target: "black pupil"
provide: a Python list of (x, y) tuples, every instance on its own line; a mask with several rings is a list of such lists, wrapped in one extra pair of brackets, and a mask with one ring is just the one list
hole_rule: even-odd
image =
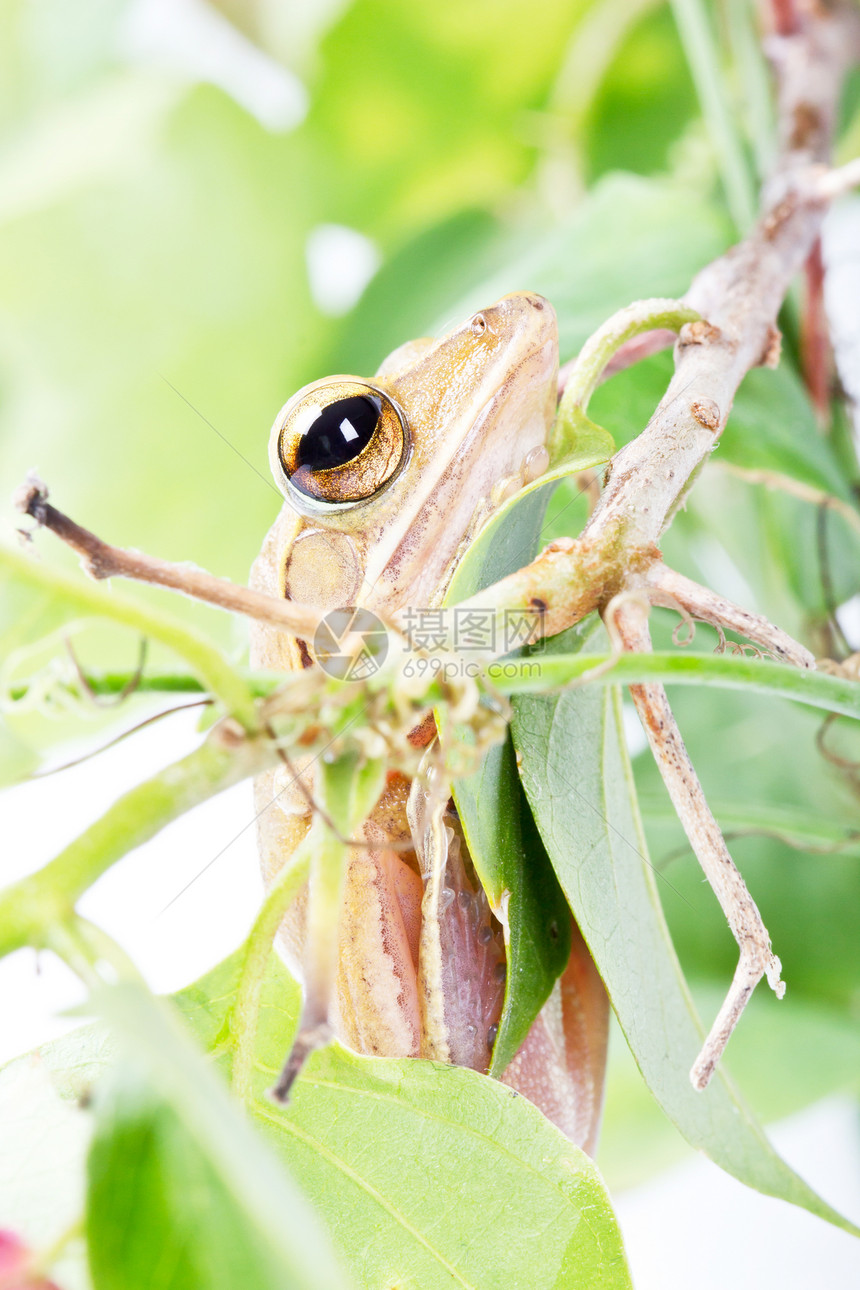
[(352, 396), (337, 401), (324, 408), (302, 437), (298, 446), (297, 465), (313, 471), (331, 469), (345, 464), (355, 459), (369, 443), (378, 424), (382, 402), (377, 396)]

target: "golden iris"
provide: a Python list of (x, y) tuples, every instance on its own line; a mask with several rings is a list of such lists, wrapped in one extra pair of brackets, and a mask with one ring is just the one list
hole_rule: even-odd
[(358, 379), (334, 378), (306, 387), (285, 406), (274, 425), (272, 445), (272, 466), (278, 479), (303, 496), (324, 504), (347, 505), (371, 498), (394, 478), (404, 458), (406, 446), (406, 424), (402, 412), (382, 390)]

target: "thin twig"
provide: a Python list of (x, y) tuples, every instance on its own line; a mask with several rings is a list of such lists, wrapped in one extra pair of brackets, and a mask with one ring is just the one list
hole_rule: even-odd
[(746, 610), (707, 588), (696, 583), (661, 563), (653, 565), (646, 575), (646, 582), (651, 591), (651, 603), (670, 608), (680, 607), (696, 619), (739, 633), (771, 653), (778, 659), (802, 668), (814, 668), (815, 662), (811, 652), (765, 618)]
[(110, 696), (100, 695), (91, 687), (89, 680), (79, 660), (69, 637), (65, 636), (64, 645), (82, 689), (94, 705), (103, 708), (116, 708), (137, 691), (143, 678), (148, 651), (148, 641), (145, 636), (140, 639), (137, 666), (120, 691)]
[(35, 780), (49, 777), (80, 765), (102, 754), (143, 729), (179, 712), (211, 705), (214, 700), (205, 698), (184, 704), (174, 706), (151, 715), (125, 730), (107, 742), (78, 757), (56, 766), (32, 774), (30, 778)]
[(721, 469), (751, 484), (760, 484), (770, 489), (777, 489), (806, 502), (829, 509), (840, 515), (856, 532), (860, 534), (860, 512), (848, 502), (819, 488), (780, 472), (760, 468), (756, 469), (742, 467), (725, 460), (712, 460), (708, 465), (709, 469)]
[(170, 588), (191, 597), (272, 625), (303, 638), (312, 638), (322, 616), (317, 611), (290, 601), (277, 599), (216, 577), (189, 564), (172, 563), (138, 552), (112, 546), (75, 522), (48, 502), (48, 490), (45, 484), (31, 476), (16, 494), (15, 503), (17, 509), (33, 518), (39, 526), (48, 528), (80, 555), (84, 568), (97, 581), (117, 576)]
[[(666, 787), (695, 854), (723, 910), (740, 949), (739, 962), (729, 991), (691, 1072), (691, 1082), (700, 1091), (708, 1085), (728, 1041), (758, 981), (764, 974), (780, 999), (786, 989), (780, 978), (781, 964), (771, 950), (770, 939), (757, 908), (726, 847), (720, 828), (711, 812), (673, 716), (664, 688), (658, 684), (632, 685), (629, 689)], [(651, 645), (645, 614), (629, 602), (619, 607), (615, 622), (628, 652), (648, 652)]]

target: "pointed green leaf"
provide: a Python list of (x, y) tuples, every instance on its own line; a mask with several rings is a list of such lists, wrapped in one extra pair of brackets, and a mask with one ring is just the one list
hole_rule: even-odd
[[(522, 696), (516, 699), (512, 734), (520, 756), (523, 782), (545, 844), (572, 909), (602, 975), (621, 1026), (650, 1090), (687, 1140), (748, 1185), (801, 1206), (843, 1228), (860, 1233), (805, 1184), (778, 1156), (722, 1069), (704, 1093), (695, 1092), (688, 1076), (704, 1035), (668, 934), (639, 818), (622, 729), (618, 689), (592, 687), (550, 696)], [(602, 635), (591, 621), (549, 643), (548, 650), (600, 650)], [(672, 887), (666, 883), (666, 899), (673, 899)]]
[[(488, 751), (475, 774), (454, 784), (454, 797), (476, 871), (494, 910), (505, 914), (507, 963), (505, 995), (490, 1069), (493, 1075), (501, 1074), (519, 1048), (568, 961), (570, 950), (569, 920), (565, 898), (554, 875), (520, 787), (513, 749), (509, 741)], [(445, 603), (456, 604), (528, 562), (538, 546), (547, 503), (554, 485), (543, 480), (514, 497), (477, 537), (456, 571)]]
[(620, 1290), (631, 1285), (620, 1236), (602, 1180), (592, 1161), (549, 1123), (532, 1104), (497, 1081), (465, 1069), (418, 1060), (391, 1061), (360, 1057), (335, 1045), (314, 1056), (286, 1112), (257, 1102), (255, 1112), (308, 1194), (315, 1198), (360, 1285), (418, 1285), (423, 1290), (468, 1287), (472, 1290), (593, 1290)]
[(505, 996), (489, 1074), (500, 1076), (518, 1050), (569, 959), (571, 940), (567, 906), (522, 792), (511, 739), (489, 750), (476, 774), (455, 784), (455, 801), (474, 865), (493, 909), (507, 908), (507, 972)]

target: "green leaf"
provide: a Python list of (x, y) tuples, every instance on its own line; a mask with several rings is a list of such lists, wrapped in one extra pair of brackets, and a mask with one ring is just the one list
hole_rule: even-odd
[[(709, 161), (695, 121), (697, 103), (689, 71), (669, 8), (657, 0), (603, 0), (591, 7), (592, 31), (598, 27), (600, 52), (595, 60), (595, 39), (581, 43), (578, 61), (583, 74), (575, 79), (569, 74), (577, 68), (574, 51), (567, 65), (569, 85), (566, 96), (577, 108), (582, 86), (593, 87), (593, 102), (582, 116), (578, 141), (588, 163), (589, 178), (610, 172), (661, 173), (674, 169), (683, 173), (692, 152), (696, 159), (695, 181), (702, 187), (710, 184)], [(604, 70), (602, 60), (610, 51), (615, 55)]]
[(88, 1163), (89, 1186), (87, 1234), (94, 1290), (233, 1290), (236, 1286), (272, 1287), (311, 1285), (311, 1280), (290, 1275), (267, 1251), (265, 1242), (242, 1212), (206, 1152), (187, 1129), (179, 1113), (159, 1098), (138, 1074), (124, 1067), (97, 1096), (96, 1128)]
[[(504, 896), (507, 892), (505, 911), (507, 966), (505, 994), (490, 1071), (499, 1076), (518, 1050), (568, 960), (570, 952), (569, 921), (565, 899), (555, 878), (521, 790), (512, 746), (509, 741), (488, 751), (475, 775), (454, 783), (454, 797), (474, 866), (494, 910), (502, 913)], [(554, 486), (541, 481), (515, 496), (480, 533), (455, 571), (445, 604), (458, 603), (528, 562), (538, 545), (546, 506)]]
[[(747, 469), (763, 469), (781, 473), (848, 500), (852, 497), (837, 455), (829, 439), (819, 433), (804, 385), (786, 356), (777, 369), (755, 368), (745, 376), (733, 404), (728, 423), (716, 446), (713, 459), (716, 463), (725, 460)], [(594, 393), (589, 413), (610, 431), (619, 444), (625, 444), (645, 427), (666, 390), (673, 368), (671, 354), (660, 354), (617, 374)]]
[(390, 1061), (359, 1057), (334, 1045), (312, 1059), (285, 1113), (258, 1104), (257, 1114), (308, 1194), (316, 1198), (362, 1285), (410, 1284), (431, 1290), (457, 1286), (485, 1290), (570, 1288), (613, 1290), (631, 1285), (619, 1233), (597, 1168), (530, 1104), (498, 1082), (468, 1070), (418, 1060)]
[(217, 1075), (211, 1071), (166, 1006), (138, 986), (124, 985), (102, 991), (95, 1001), (118, 1036), (128, 1064), (97, 1109), (97, 1130), (89, 1161), (88, 1240), (96, 1290), (178, 1290), (253, 1285), (256, 1290), (319, 1290), (346, 1286), (313, 1211), (251, 1127)]
[[(764, 994), (755, 993), (745, 1009), (744, 1023), (732, 1037), (728, 1063), (732, 1074), (740, 1083), (756, 1115), (766, 1124), (789, 1116), (833, 1093), (857, 1095), (860, 1066), (860, 1036), (854, 1017), (822, 1007), (820, 1001), (799, 1000), (792, 989), (791, 1007), (774, 1007)], [(693, 1154), (652, 1097), (620, 1033), (610, 1037), (604, 1120), (597, 1160), (612, 1192), (637, 1185)], [(724, 995), (725, 976), (721, 984), (691, 982), (696, 1006), (705, 1016), (715, 1016)]]
[[(345, 1262), (359, 1285), (413, 1284), (427, 1290), (449, 1286), (553, 1288), (627, 1287), (629, 1283), (620, 1237), (600, 1177), (592, 1163), (527, 1102), (493, 1079), (462, 1069), (416, 1060), (393, 1061), (360, 1057), (334, 1045), (314, 1056), (297, 1082), (290, 1106), (282, 1113), (264, 1095), (279, 1072), (298, 1019), (299, 991), (273, 953), (264, 984), (256, 1051), (254, 1114), (330, 1227)], [(178, 997), (179, 1006), (202, 1040), (230, 1064), (229, 1016), (241, 967), (236, 954)]]
[(509, 740), (487, 752), (477, 773), (454, 784), (454, 796), (472, 860), (493, 909), (504, 909), (504, 895), (508, 893), (506, 927), (507, 972), (505, 996), (489, 1074), (499, 1077), (518, 1050), (567, 963), (571, 948), (570, 925), (565, 898), (554, 874), (520, 786), (513, 746)]
[(498, 263), (501, 246), (506, 248), (511, 235), (486, 211), (469, 209), (425, 228), (391, 254), (367, 287), (357, 305), (335, 331), (321, 369), (368, 374), (376, 371), (384, 357), (407, 340), (431, 333), (434, 319), (447, 319), (449, 325), (459, 319), (450, 310), (450, 304), (462, 291), (464, 282), (472, 282), (489, 274)]
[[(803, 704), (779, 703), (743, 690), (702, 692), (691, 687), (673, 687), (673, 708), (694, 765), (701, 767), (710, 804), (721, 826), (729, 832), (729, 847), (763, 916), (784, 969), (789, 1013), (802, 1000), (844, 1012), (846, 1026), (856, 1026), (855, 1003), (860, 987), (860, 957), (856, 952), (856, 931), (860, 918), (860, 867), (856, 837), (858, 825), (856, 788), (823, 757), (817, 747), (823, 713)], [(736, 967), (736, 950), (722, 914), (703, 880), (653, 759), (647, 753), (635, 759), (636, 782), (647, 802), (646, 829), (653, 861), (697, 911), (693, 917), (686, 902), (674, 899), (665, 906), (670, 933), (687, 975), (724, 984)], [(860, 755), (860, 722), (844, 719), (828, 730), (827, 743), (852, 761)], [(780, 1015), (787, 1009), (773, 1004), (766, 990), (761, 997)], [(743, 834), (749, 828), (776, 829), (777, 833)]]
[(316, 180), (325, 197), (326, 217), (391, 238), (477, 204), (490, 205), (528, 174), (538, 150), (522, 123), (527, 115), (541, 110), (573, 30), (586, 7), (582, 0), (545, 0), (536, 24), (524, 0), (465, 7), (457, 0), (439, 0), (430, 8), (387, 0), (354, 0), (320, 45), (320, 63), (307, 130), (314, 143), (319, 169)]
[(832, 443), (819, 430), (803, 382), (787, 358), (777, 369), (755, 368), (746, 375), (736, 396), (728, 422), (717, 447), (715, 460), (726, 459), (744, 468), (772, 470), (813, 485), (849, 501), (852, 495)]
[[(231, 1069), (233, 1037), (231, 1029), (231, 1011), (238, 991), (245, 955), (244, 945), (198, 980), (173, 996), (173, 1001), (204, 1050), (213, 1054), (228, 1075)], [(256, 1037), (256, 1066), (273, 1081), (279, 1073), (298, 1026), (302, 995), (301, 989), (275, 953), (269, 956), (266, 974), (262, 985)]]
[[(551, 697), (521, 696), (515, 702), (513, 737), (520, 756), (523, 782), (544, 841), (570, 905), (597, 964), (630, 1047), (653, 1095), (687, 1140), (748, 1185), (795, 1203), (847, 1230), (860, 1233), (795, 1175), (775, 1152), (722, 1070), (703, 1094), (693, 1090), (688, 1075), (704, 1035), (669, 938), (638, 815), (630, 768), (625, 751), (618, 690), (589, 688)], [(583, 624), (547, 647), (569, 649), (574, 636), (585, 654), (601, 646), (593, 624)]]
[[(391, 1061), (357, 1056), (334, 1045), (312, 1057), (285, 1112), (275, 1108), (264, 1095), (282, 1064), (298, 1019), (299, 991), (273, 953), (264, 983), (255, 1062), (253, 1116), (325, 1222), (357, 1286), (412, 1285), (431, 1290), (463, 1285), (479, 1290), (592, 1290), (626, 1290), (630, 1285), (621, 1239), (604, 1186), (595, 1165), (526, 1100), (495, 1080), (467, 1070), (418, 1060)], [(97, 1288), (171, 1287), (266, 1286), (271, 1257), (289, 1248), (297, 1262), (315, 1249), (315, 1225), (216, 1078), (157, 1002), (137, 991), (114, 991), (105, 999), (113, 1028), (122, 1031), (122, 1047), (134, 1051), (136, 1075), (122, 1074), (99, 1108), (100, 1125), (90, 1164), (98, 1276), (112, 1259), (115, 1279), (96, 1281)], [(227, 1070), (231, 1054), (230, 1019), (243, 956), (240, 950), (175, 999), (197, 1039)], [(65, 1097), (79, 1096), (115, 1059), (115, 1049), (97, 1024), (39, 1050), (45, 1067)], [(286, 1273), (276, 1286), (327, 1285), (324, 1259), (308, 1281)], [(220, 1266), (235, 1272), (238, 1258), (259, 1260), (243, 1280), (218, 1280)], [(21, 1058), (12, 1068), (27, 1074), (31, 1060)], [(170, 1256), (175, 1256), (180, 1280), (171, 1280)], [(164, 1251), (164, 1264), (153, 1264), (153, 1250)]]

